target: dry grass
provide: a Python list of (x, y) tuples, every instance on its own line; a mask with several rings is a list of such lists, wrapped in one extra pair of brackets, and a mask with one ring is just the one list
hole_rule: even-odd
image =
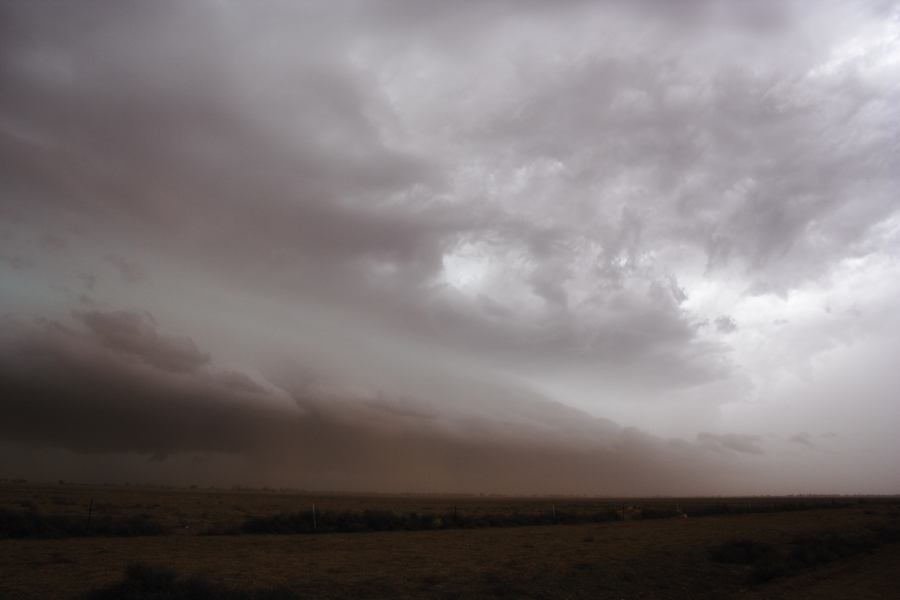
[(252, 590), (282, 585), (302, 598), (656, 598), (805, 597), (799, 580), (812, 587), (822, 576), (833, 575), (832, 588), (841, 591), (841, 569), (870, 557), (887, 557), (894, 570), (867, 571), (864, 564), (848, 576), (857, 587), (869, 581), (872, 589), (889, 589), (898, 570), (896, 544), (877, 549), (871, 555), (834, 561), (810, 571), (758, 585), (748, 583), (748, 566), (710, 561), (710, 548), (741, 537), (763, 544), (785, 545), (800, 535), (832, 530), (851, 536), (886, 522), (898, 523), (898, 509), (887, 502), (824, 510), (552, 526), (310, 535), (203, 536), (190, 534), (213, 520), (240, 522), (249, 515), (301, 510), (314, 499), (318, 505), (340, 510), (430, 511), (451, 509), (497, 513), (502, 510), (545, 510), (555, 504), (556, 510), (593, 509), (611, 502), (542, 499), (301, 496), (297, 494), (58, 487), (0, 486), (0, 509), (27, 500), (43, 511), (82, 512), (92, 496), (114, 513), (146, 512), (169, 524), (190, 523), (174, 535), (127, 538), (80, 538), (45, 540), (0, 540), (0, 598), (73, 598), (120, 581), (127, 565), (137, 562), (169, 569), (184, 577), (196, 575), (230, 588)]
[(113, 487), (109, 486), (0, 484), (0, 510), (32, 510), (49, 515), (85, 516), (93, 499), (95, 518), (127, 519), (147, 514), (169, 531), (191, 534), (211, 529), (220, 530), (239, 529), (248, 519), (309, 511), (314, 504), (319, 511), (358, 513), (365, 511), (386, 511), (402, 514), (456, 514), (468, 519), (497, 515), (547, 516), (554, 514), (575, 518), (617, 511), (628, 505), (637, 504), (643, 508), (645, 518), (670, 515), (680, 510), (696, 516), (726, 512), (757, 512), (769, 510), (806, 509), (819, 506), (828, 507), (848, 502), (841, 498), (699, 498), (679, 500), (660, 498), (603, 499), (561, 498), (518, 498), (483, 496), (444, 496), (319, 494), (282, 491), (201, 489), (165, 489), (149, 487)]

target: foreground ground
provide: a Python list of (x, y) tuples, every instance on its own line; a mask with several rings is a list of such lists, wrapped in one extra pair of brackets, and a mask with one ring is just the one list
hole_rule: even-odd
[[(47, 511), (80, 511), (87, 496), (126, 507), (137, 502), (149, 512), (179, 525), (165, 535), (133, 537), (78, 537), (58, 539), (0, 539), (0, 598), (75, 598), (121, 579), (126, 566), (136, 562), (173, 569), (177, 574), (196, 575), (245, 590), (281, 585), (301, 598), (827, 598), (900, 598), (900, 544), (892, 542), (787, 571), (764, 581), (753, 581), (751, 565), (710, 559), (712, 550), (733, 540), (750, 540), (755, 544), (787, 548), (798, 535), (818, 536), (826, 532), (839, 536), (869, 535), (875, 528), (900, 525), (900, 511), (895, 503), (871, 500), (845, 507), (784, 512), (529, 527), (284, 535), (198, 535), (200, 514), (212, 519), (309, 503), (309, 498), (287, 494), (271, 494), (122, 490), (108, 491), (69, 487), (56, 489), (9, 486), (0, 489), (0, 506), (31, 503)], [(427, 509), (430, 503), (466, 506), (466, 510), (543, 509), (547, 501), (495, 499), (351, 498), (342, 500), (352, 505)], [(227, 507), (215, 509), (221, 500)]]

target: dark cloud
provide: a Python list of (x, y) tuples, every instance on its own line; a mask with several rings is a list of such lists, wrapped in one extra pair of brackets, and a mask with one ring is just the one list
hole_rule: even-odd
[[(182, 352), (175, 350), (176, 362), (156, 359), (173, 349), (165, 342), (134, 334), (136, 315), (121, 313), (106, 316), (95, 313), (85, 321), (99, 327), (82, 333), (54, 322), (47, 322), (26, 330), (4, 346), (2, 384), (5, 398), (3, 436), (10, 439), (66, 448), (83, 452), (139, 452), (151, 454), (165, 454), (193, 449), (226, 450), (247, 448), (258, 435), (252, 427), (240, 430), (240, 419), (277, 419), (264, 409), (254, 410), (245, 405), (252, 392), (237, 389), (205, 373), (185, 374), (180, 361)], [(131, 360), (135, 355), (147, 362)]]
[[(635, 493), (727, 489), (738, 484), (736, 478), (717, 479), (728, 465), (690, 445), (677, 448), (635, 430), (609, 430), (609, 426), (575, 413), (580, 422), (571, 438), (543, 429), (470, 416), (452, 417), (413, 399), (381, 398), (363, 403), (308, 387), (292, 392), (294, 403), (284, 403), (279, 391), (234, 372), (174, 371), (162, 366), (131, 361), (131, 348), (109, 345), (91, 329), (82, 333), (50, 321), (31, 327), (19, 327), (18, 334), (1, 350), (0, 377), (3, 419), (0, 432), (4, 440), (65, 449), (81, 454), (139, 454), (162, 460), (191, 453), (226, 453), (250, 459), (283, 484), (402, 491), (463, 491)], [(112, 321), (132, 323), (133, 316), (112, 315)], [(695, 466), (704, 462), (713, 472), (698, 472)], [(567, 411), (562, 409), (555, 417), (560, 424)]]
[(100, 345), (158, 368), (177, 372), (194, 370), (208, 363), (210, 359), (209, 355), (199, 351), (194, 341), (187, 337), (172, 336), (157, 333), (156, 325), (151, 316), (125, 311), (106, 312), (97, 310), (79, 312), (75, 315), (88, 329)]
[[(566, 457), (585, 470), (621, 459), (622, 444), (637, 444), (648, 473), (674, 449), (654, 438), (634, 440), (610, 422), (567, 412), (573, 405), (668, 436), (700, 437), (680, 448), (692, 456), (763, 455), (753, 431), (838, 431), (845, 422), (811, 406), (829, 372), (871, 372), (868, 349), (895, 344), (900, 328), (891, 318), (898, 249), (897, 52), (900, 15), (885, 2), (825, 0), (814, 11), (796, 1), (482, 2), (394, 2), (222, 4), (212, 1), (128, 3), (91, 0), (77, 4), (0, 2), (0, 309), (17, 317), (65, 324), (27, 335), (41, 360), (56, 360), (97, 415), (113, 409), (75, 380), (91, 373), (90, 384), (122, 394), (132, 381), (188, 405), (222, 412), (229, 440), (211, 439), (194, 420), (173, 429), (199, 442), (159, 443), (152, 453), (248, 450), (264, 437), (306, 456), (270, 413), (247, 413), (248, 433), (236, 430), (245, 397), (293, 397), (304, 409), (287, 420), (309, 439), (366, 439), (373, 461), (380, 443), (396, 452), (402, 438), (445, 466), (476, 454)], [(559, 449), (572, 431), (592, 450), (584, 463)], [(485, 429), (485, 438), (453, 437), (466, 417)], [(149, 313), (175, 324), (185, 335), (163, 333)], [(498, 447), (492, 437), (506, 421), (516, 430)], [(360, 423), (390, 423), (387, 439)], [(320, 389), (292, 373), (301, 362)], [(220, 370), (198, 345), (214, 349)], [(60, 398), (37, 389), (49, 406)]]

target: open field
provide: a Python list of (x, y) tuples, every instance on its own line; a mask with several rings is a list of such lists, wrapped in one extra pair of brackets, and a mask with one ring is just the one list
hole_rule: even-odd
[[(247, 590), (282, 586), (289, 598), (467, 598), (471, 597), (544, 598), (887, 598), (900, 596), (899, 502), (891, 499), (835, 499), (779, 498), (758, 499), (628, 500), (380, 496), (333, 496), (272, 492), (114, 488), (62, 485), (0, 484), (0, 510), (84, 518), (93, 497), (93, 520), (142, 516), (162, 525), (161, 535), (96, 535), (47, 539), (0, 539), (0, 598), (76, 598), (121, 580), (127, 565), (138, 563), (172, 570), (178, 576), (199, 575), (214, 583)], [(211, 526), (238, 526), (250, 518), (305, 511), (315, 501), (318, 511), (411, 513), (485, 515), (517, 514), (600, 515), (626, 503), (662, 508), (675, 502), (690, 518), (640, 519), (513, 527), (444, 527), (425, 530), (283, 535), (203, 535)], [(732, 512), (749, 503), (784, 509), (777, 512), (739, 513), (691, 517), (691, 507), (732, 506)]]

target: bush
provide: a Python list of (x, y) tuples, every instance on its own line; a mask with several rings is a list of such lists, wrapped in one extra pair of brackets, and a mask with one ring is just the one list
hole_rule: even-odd
[(791, 562), (799, 566), (814, 566), (827, 563), (834, 560), (863, 553), (874, 548), (877, 544), (877, 539), (872, 534), (844, 535), (838, 535), (831, 532), (817, 535), (799, 535), (794, 537), (790, 554)]
[(167, 532), (162, 525), (147, 515), (142, 514), (115, 518), (110, 516), (96, 517), (89, 523), (86, 516), (64, 515), (45, 515), (36, 510), (16, 511), (0, 509), (0, 538), (52, 538), (102, 536), (116, 536), (121, 537), (159, 535)]
[(367, 510), (360, 512), (337, 512), (325, 511), (317, 512), (314, 521), (312, 511), (305, 511), (247, 518), (238, 528), (212, 527), (203, 532), (209, 534), (283, 534), (444, 529), (529, 526), (602, 522), (619, 520), (617, 513), (611, 510), (603, 512), (578, 514), (559, 511), (527, 514), (522, 513), (465, 515), (456, 511), (444, 513), (401, 513), (385, 510)]
[(642, 510), (641, 519), (659, 519), (674, 518), (680, 516), (682, 513), (674, 509), (668, 508), (659, 509), (655, 508), (646, 508)]
[(874, 532), (879, 542), (884, 543), (893, 543), (900, 542), (900, 527), (889, 525), (882, 525), (874, 528)]
[(732, 564), (750, 565), (761, 561), (770, 557), (774, 552), (774, 547), (770, 544), (758, 542), (747, 539), (736, 539), (714, 547), (709, 552), (711, 559), (716, 562)]
[(285, 587), (256, 590), (246, 590), (225, 585), (200, 576), (181, 578), (172, 570), (138, 563), (129, 566), (122, 581), (96, 590), (86, 595), (84, 600), (211, 600), (215, 599), (228, 600), (292, 600), (299, 597)]
[(736, 539), (714, 547), (709, 552), (711, 559), (717, 562), (750, 566), (749, 578), (752, 583), (760, 583), (832, 562), (844, 558), (858, 555), (869, 551), (884, 543), (900, 540), (900, 530), (886, 526), (881, 526), (870, 532), (843, 534), (830, 532), (797, 535), (786, 546), (776, 547), (770, 544), (746, 539)]
[[(315, 513), (315, 521), (312, 510), (249, 518), (237, 527), (215, 525), (203, 530), (204, 534), (287, 534), (442, 529), (529, 526), (605, 522), (622, 520), (622, 515), (616, 508), (610, 507), (604, 511), (573, 513), (557, 510), (530, 513), (464, 514), (457, 511), (441, 513), (399, 513), (387, 510), (368, 510), (360, 512), (338, 512), (322, 511)], [(697, 516), (802, 510), (812, 508), (834, 508), (847, 505), (831, 500), (812, 503), (796, 501), (742, 502), (689, 503), (684, 505), (684, 513), (681, 509), (683, 503), (643, 507), (639, 519), (658, 519), (675, 518), (687, 514), (693, 517)]]

